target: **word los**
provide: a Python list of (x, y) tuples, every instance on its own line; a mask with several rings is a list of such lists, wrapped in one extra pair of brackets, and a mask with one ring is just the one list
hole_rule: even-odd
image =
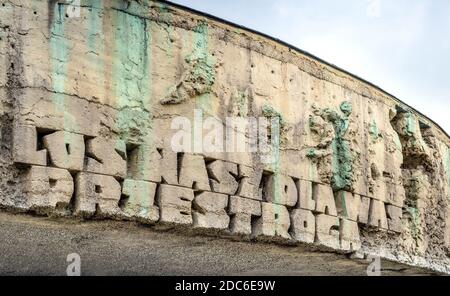
[(146, 145), (130, 145), (118, 140), (107, 139), (100, 137), (86, 138), (82, 135), (61, 131), (56, 131), (39, 134), (36, 127), (23, 125), (15, 127), (13, 154), (15, 163), (27, 166), (22, 184), (26, 199), (23, 207), (33, 211), (78, 216), (88, 218), (93, 216), (172, 225), (189, 225), (195, 228), (217, 230), (227, 233), (260, 239), (283, 240), (317, 244), (337, 250), (352, 252), (361, 248), (359, 225), (401, 233), (402, 208), (395, 205), (388, 204), (383, 201), (342, 191), (334, 193), (329, 185), (321, 184), (222, 160), (206, 159), (200, 155), (174, 152), (170, 149)]

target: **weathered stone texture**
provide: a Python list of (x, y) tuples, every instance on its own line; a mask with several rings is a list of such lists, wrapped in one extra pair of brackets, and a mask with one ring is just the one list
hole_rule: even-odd
[(237, 234), (248, 235), (252, 234), (252, 219), (256, 217), (260, 217), (262, 212), (261, 206), (261, 202), (236, 196), (230, 197), (229, 209), (229, 213), (231, 217), (231, 221), (230, 228), (231, 232)]
[(228, 229), (230, 221), (230, 217), (228, 215), (226, 210), (228, 205), (228, 196), (223, 194), (207, 192), (204, 192), (197, 195), (194, 200), (193, 225), (198, 228), (215, 229)]
[(119, 202), (121, 194), (121, 190), (119, 182), (114, 177), (83, 172), (77, 175), (76, 182), (76, 196), (74, 213), (81, 216), (90, 217), (94, 215), (105, 216), (115, 216), (120, 213)]
[(158, 193), (158, 199), (157, 203), (161, 209), (160, 214), (160, 222), (179, 224), (192, 224), (192, 202), (194, 199), (194, 194), (192, 189), (172, 186), (168, 185), (160, 185)]
[(32, 166), (27, 171), (24, 180), (24, 192), (27, 196), (27, 206), (31, 209), (39, 211), (46, 211), (50, 212), (56, 208), (65, 208), (69, 206), (74, 190), (74, 184), (71, 174), (66, 170), (46, 167)]
[[(262, 36), (159, 1), (84, 1), (78, 16), (67, 15), (68, 1), (26, 1), (10, 0), (0, 7), (0, 118), (2, 143), (0, 149), (0, 205), (8, 210), (33, 211), (41, 214), (119, 219), (213, 230), (219, 235), (235, 235), (250, 239), (312, 244), (345, 253), (377, 254), (394, 260), (450, 272), (450, 139), (438, 126), (400, 101), (366, 82), (310, 56)], [(224, 128), (229, 117), (240, 123), (248, 119), (249, 126), (260, 125), (259, 120), (278, 121), (279, 127), (262, 128), (256, 143), (249, 130), (240, 131), (238, 124), (230, 129)], [(178, 151), (172, 147), (180, 132), (194, 131), (186, 139), (190, 151)], [(213, 149), (203, 149), (214, 134), (218, 140), (233, 138), (233, 143), (215, 143)], [(225, 129), (211, 135), (212, 125)], [(198, 141), (196, 134), (207, 134)], [(239, 132), (229, 137), (230, 130)]]
[(83, 171), (85, 150), (84, 137), (82, 135), (59, 131), (43, 137), (43, 142), (44, 146), (48, 151), (49, 156), (51, 164), (56, 167), (66, 169), (70, 171)]
[(292, 236), (296, 241), (307, 243), (314, 243), (316, 230), (315, 225), (315, 217), (311, 211), (300, 209), (295, 209), (291, 214)]
[(127, 179), (123, 181), (122, 194), (123, 199), (120, 204), (123, 211), (123, 215), (127, 218), (134, 218), (139, 221), (148, 222), (155, 222), (159, 220), (159, 207), (155, 205), (155, 200), (157, 185), (158, 184), (150, 182)]

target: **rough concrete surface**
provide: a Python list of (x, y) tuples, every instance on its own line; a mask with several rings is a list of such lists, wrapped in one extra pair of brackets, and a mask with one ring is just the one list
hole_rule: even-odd
[[(276, 276), (280, 275), (293, 276), (330, 275), (353, 276), (366, 276), (367, 262), (363, 260), (352, 260), (343, 255), (331, 253), (312, 252), (301, 248), (245, 242), (238, 242), (220, 238), (196, 236), (187, 236), (180, 233), (155, 231), (143, 226), (128, 223), (108, 221), (92, 221), (79, 223), (65, 219), (56, 220), (40, 217), (0, 213), (0, 275), (66, 275), (67, 255), (77, 252), (81, 258), (81, 275), (183, 275)], [(382, 275), (437, 275), (431, 271), (407, 266), (382, 260)]]

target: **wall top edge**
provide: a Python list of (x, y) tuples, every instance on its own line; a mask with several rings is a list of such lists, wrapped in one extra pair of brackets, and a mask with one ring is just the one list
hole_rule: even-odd
[(447, 139), (450, 143), (450, 134), (431, 118), (416, 109), (394, 95), (373, 83), (336, 65), (320, 58), (312, 54), (289, 43), (277, 38), (261, 32), (227, 20), (180, 4), (165, 0), (152, 0), (157, 2), (164, 3), (173, 7), (179, 9), (207, 18), (238, 29), (243, 30), (274, 42), (286, 47), (316, 61), (353, 78), (371, 87), (396, 101), (400, 105), (401, 109), (413, 112), (427, 121), (441, 132)]

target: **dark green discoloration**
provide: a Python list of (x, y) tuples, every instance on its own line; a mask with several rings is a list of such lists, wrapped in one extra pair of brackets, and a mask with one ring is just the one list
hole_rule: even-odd
[(271, 105), (265, 104), (262, 108), (262, 115), (267, 118), (279, 118), (281, 131), (286, 126), (286, 122), (282, 114), (273, 107)]
[(381, 136), (381, 134), (377, 124), (374, 118), (370, 124), (369, 132), (372, 138), (373, 142), (376, 142)]
[(406, 210), (409, 215), (410, 215), (411, 219), (411, 233), (412, 237), (416, 240), (420, 238), (421, 234), (420, 225), (420, 213), (418, 209), (414, 207), (408, 207), (407, 205)]
[[(113, 16), (114, 27), (113, 36), (115, 41), (113, 65), (112, 64), (115, 97), (118, 110), (117, 119), (117, 128), (119, 132), (120, 140), (133, 147), (136, 142), (140, 147), (137, 151), (141, 160), (137, 165), (138, 175), (143, 175), (154, 147), (152, 106), (151, 78), (152, 38), (150, 24), (148, 20), (133, 15), (116, 9)], [(139, 204), (141, 219), (149, 215), (151, 193), (144, 186), (136, 189), (136, 196), (144, 197), (140, 200), (133, 200), (134, 196), (130, 197), (132, 204)], [(136, 12), (143, 7), (134, 3), (128, 8)], [(133, 209), (127, 210), (125, 207), (125, 212), (129, 214)]]
[(144, 137), (146, 133), (150, 132), (152, 128), (150, 110), (151, 103), (150, 96), (150, 80), (149, 76), (150, 66), (150, 35), (147, 20), (118, 11), (117, 10), (115, 31), (114, 34), (116, 55), (113, 66), (115, 87), (117, 106), (120, 110), (117, 120), (121, 138), (126, 141)]
[(322, 110), (315, 110), (315, 113), (320, 116), (326, 121), (331, 123), (335, 131), (335, 137), (333, 140), (331, 145), (333, 153), (332, 166), (333, 173), (332, 182), (333, 189), (336, 191), (344, 190), (351, 191), (353, 187), (354, 179), (353, 163), (354, 159), (350, 145), (350, 141), (345, 137), (349, 128), (349, 117), (352, 112), (352, 106), (350, 102), (343, 102), (340, 107), (343, 114), (342, 116), (337, 112), (329, 108)]
[[(280, 185), (281, 183), (281, 159), (280, 150), (282, 141), (282, 137), (283, 129), (285, 122), (281, 113), (271, 106), (265, 103), (262, 108), (262, 115), (268, 119), (269, 119), (271, 144), (271, 149), (272, 153), (271, 158), (274, 177), (274, 192), (272, 192), (274, 199), (275, 203), (280, 203), (281, 199), (282, 189)], [(279, 208), (277, 208), (277, 213), (279, 216)]]
[(169, 89), (167, 96), (161, 100), (161, 104), (179, 104), (185, 102), (191, 98), (195, 98), (197, 108), (202, 110), (209, 114), (212, 114), (212, 103), (210, 95), (215, 81), (215, 58), (209, 53), (209, 36), (207, 23), (201, 23), (194, 29), (194, 39), (192, 52), (185, 59), (186, 66), (187, 70), (183, 74), (179, 82)]
[(416, 127), (415, 118), (412, 113), (409, 113), (407, 119), (406, 130), (406, 134), (409, 136), (414, 136), (416, 132)]
[(190, 72), (185, 76), (185, 81), (190, 81), (194, 90), (196, 95), (198, 95), (197, 102), (197, 107), (207, 112), (211, 113), (211, 101), (210, 92), (212, 91), (212, 87), (215, 81), (215, 65), (216, 61), (209, 51), (209, 44), (208, 23), (202, 23), (194, 30), (195, 34), (194, 47), (193, 51), (185, 60), (188, 65), (190, 65)]
[(50, 58), (52, 70), (52, 85), (54, 92), (52, 100), (55, 111), (55, 114), (60, 115), (64, 118), (64, 129), (71, 130), (76, 123), (75, 118), (68, 112), (68, 108), (66, 108), (65, 93), (67, 74), (68, 65), (70, 61), (70, 55), (69, 42), (65, 36), (65, 6), (61, 4), (55, 4), (52, 8), (53, 21), (50, 28)]

